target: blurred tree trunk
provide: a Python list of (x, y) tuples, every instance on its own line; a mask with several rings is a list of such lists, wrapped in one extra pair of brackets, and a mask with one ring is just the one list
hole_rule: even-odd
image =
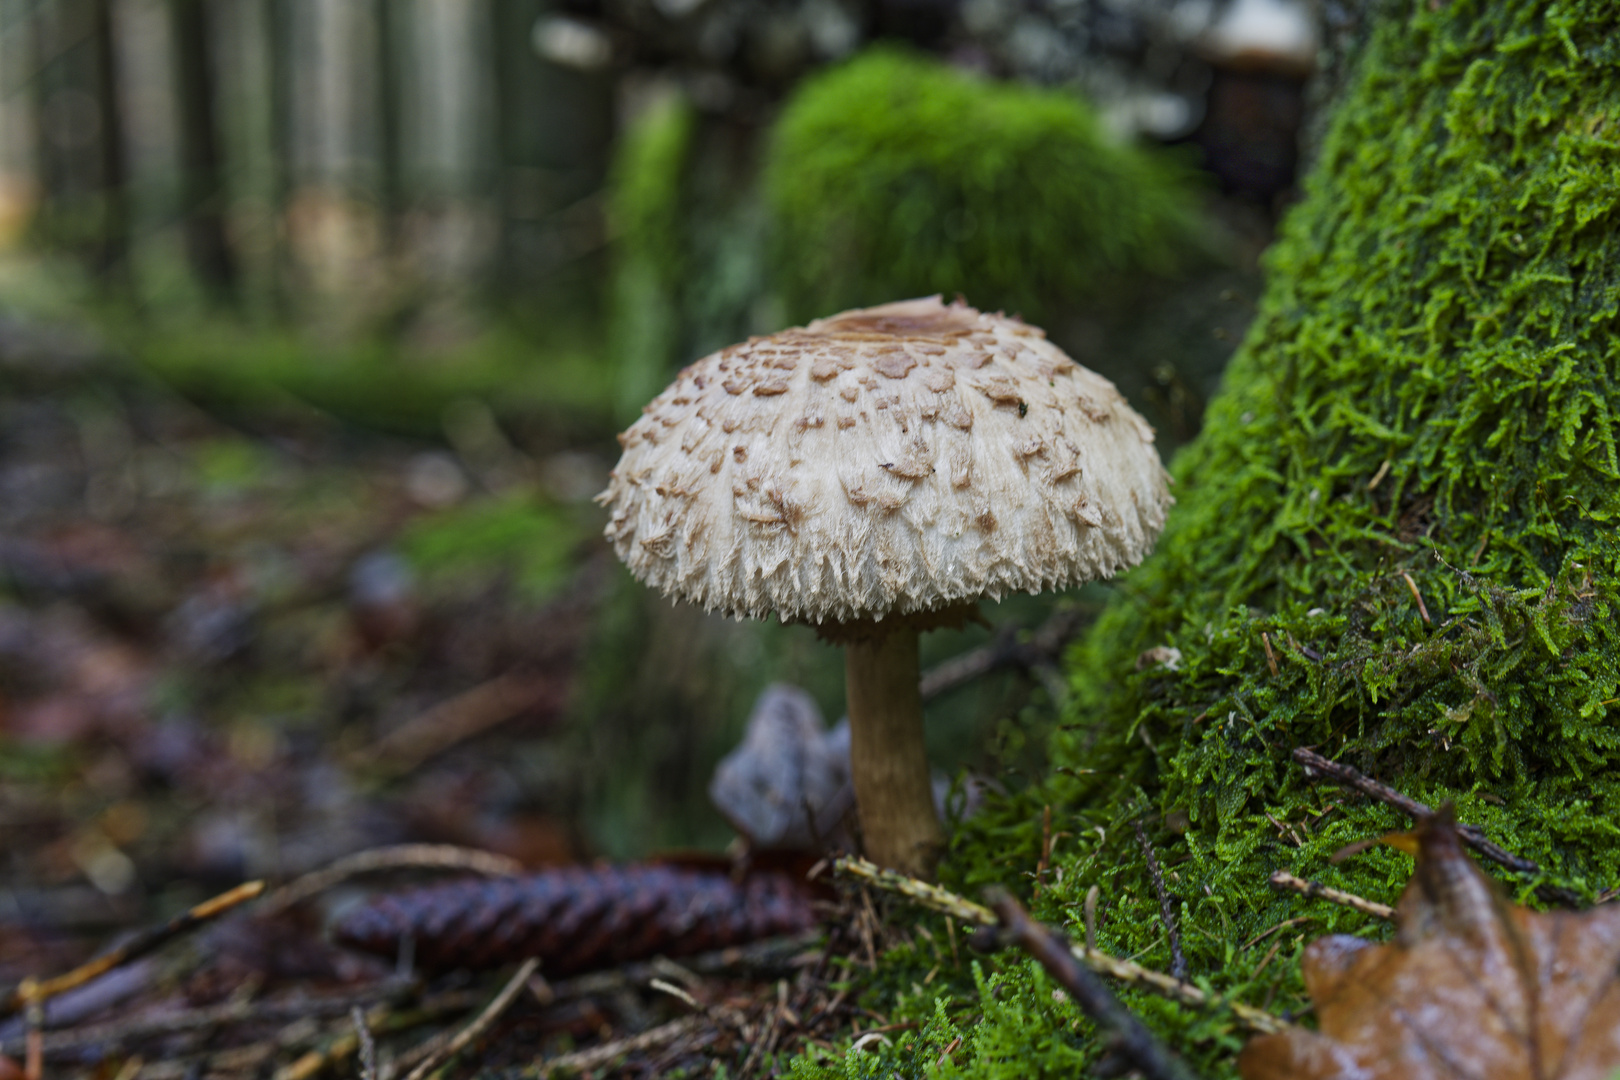
[(401, 98), (399, 51), (401, 41), (408, 40), (408, 27), (403, 23), (409, 14), (407, 6), (396, 0), (373, 0), (376, 41), (377, 163), (377, 195), (384, 253), (391, 259), (398, 254), (401, 215), (404, 209), (401, 170)]
[(128, 181), (124, 128), (119, 89), (119, 76), (111, 0), (89, 0), (91, 26), (91, 42), (94, 53), (96, 100), (100, 117), (99, 136), (99, 182), (101, 197), (101, 237), (93, 261), (93, 269), (104, 284), (115, 289), (128, 285), (129, 228)]
[(30, 75), (27, 82), (32, 113), (36, 178), (39, 185), (39, 205), (33, 228), (49, 243), (57, 241), (61, 231), (62, 203), (67, 196), (69, 183), (67, 155), (61, 151), (56, 117), (61, 77), (59, 58), (62, 49), (59, 4), (52, 0), (33, 5), (27, 20)]
[(263, 7), (262, 24), (265, 28), (264, 53), (268, 75), (269, 117), (269, 195), (275, 224), (271, 255), (271, 305), (283, 318), (291, 314), (291, 264), (286, 216), (292, 185), (291, 165), (293, 158), (292, 118), (294, 85), (291, 0), (261, 0)]
[(181, 164), (181, 195), (187, 256), (205, 292), (215, 301), (234, 301), (238, 279), (238, 266), (226, 232), (220, 146), (216, 122), (216, 84), (211, 43), (210, 0), (172, 0)]
[(493, 272), (496, 293), (520, 289), (525, 268), (523, 252), (533, 225), (535, 158), (532, 133), (537, 129), (537, 116), (547, 105), (534, 96), (537, 61), (530, 44), (530, 30), (541, 9), (538, 0), (494, 0), (491, 13), (495, 78), (494, 191), (496, 209), (499, 216), (498, 247)]
[(103, 285), (115, 285), (127, 269), (128, 229), (125, 152), (109, 0), (45, 0), (28, 10), (27, 27), (31, 74), (28, 81), (29, 103), (34, 113), (36, 176), (41, 192), (36, 228), (46, 244), (77, 256)]

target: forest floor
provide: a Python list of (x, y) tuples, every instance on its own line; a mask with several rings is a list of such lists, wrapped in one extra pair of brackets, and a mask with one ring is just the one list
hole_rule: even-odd
[[(422, 1076), (453, 1061), (458, 1074), (586, 1069), (597, 1075), (771, 1076), (809, 1040), (886, 1027), (858, 1007), (852, 970), (874, 963), (886, 932), (871, 901), (797, 885), (785, 908), (766, 871), (737, 882), (739, 868), (711, 858), (706, 933), (641, 918), (678, 881), (565, 876), (542, 918), (532, 892), (451, 943), (410, 930), (370, 953), (333, 943), (331, 924), (399, 886), (585, 863), (599, 853), (557, 796), (577, 747), (557, 746), (611, 568), (593, 504), (609, 464), (594, 447), (563, 446), (541, 456), (517, 450), (474, 397), (447, 413), (450, 445), (361, 431), (288, 399), (251, 415), (201, 408), (88, 337), (52, 324), (0, 320), (0, 1068), (0, 1080), (15, 1076), (192, 1077)], [(30, 1010), (27, 981), (53, 978), (251, 880), (270, 888)], [(548, 938), (557, 969), (516, 969), (515, 921)], [(424, 916), (458, 928), (488, 908), (488, 894), (465, 893)], [(620, 948), (610, 927), (642, 933), (637, 947)], [(977, 676), (987, 653), (943, 681)]]
[[(402, 976), (398, 963), (332, 944), (330, 926), (380, 891), (477, 872), (531, 872), (692, 844), (717, 848), (732, 834), (702, 794), (713, 761), (734, 744), (750, 701), (771, 681), (797, 683), (828, 708), (841, 697), (842, 657), (800, 628), (738, 624), (661, 603), (628, 581), (600, 540), (602, 511), (592, 503), (614, 459), (612, 377), (589, 342), (564, 341), (541, 362), (518, 335), (465, 338), (444, 356), (322, 346), (318, 340), (201, 322), (181, 332), (93, 336), (59, 303), (34, 320), (0, 314), (0, 1080), (25, 1067), (28, 1019), (14, 988), (74, 968), (118, 940), (248, 881), (267, 881), (271, 894), (50, 1002), (33, 1047), (51, 1076), (302, 1076), (355, 1070), (357, 1003), (380, 1031), (380, 1076), (406, 1077), (430, 1040), (460, 1028), (496, 997), (513, 969)], [(869, 898), (826, 890), (811, 896), (826, 936), (743, 953), (710, 948), (678, 969), (646, 967), (676, 941), (651, 942), (639, 960), (574, 958), (594, 975), (542, 971), (461, 1054), (457, 1070), (522, 1067), (605, 1046), (626, 1075), (773, 1075), (805, 1041), (886, 1027), (859, 1008), (854, 969), (873, 964), (887, 930)], [(995, 628), (927, 635), (931, 757), (950, 775), (986, 766), (1001, 778), (1036, 775), (1064, 684), (1052, 662), (1101, 600), (1087, 593), (1072, 598), (1018, 597), (985, 611)], [(1201, 402), (1249, 311), (1227, 295), (1249, 280), (1223, 270), (1174, 303), (1189, 309), (1121, 354), (1181, 355), (1174, 335), (1201, 337), (1207, 361), (1181, 397)], [(591, 882), (569, 894), (577, 910), (610, 924), (616, 885)], [(1177, 443), (1197, 426), (1167, 405), (1154, 414)], [(764, 909), (739, 892), (734, 913), (746, 923)], [(1150, 406), (1182, 382), (1137, 389)], [(1119, 361), (1126, 382), (1152, 366)]]
[[(364, 874), (366, 858), (299, 902), (255, 902), (47, 1003), (31, 1050), (50, 1076), (312, 1076), (326, 1068), (353, 1072), (360, 1045), (351, 1005), (378, 1034), (382, 1075), (403, 1075), (492, 1001), (512, 970), (420, 978), (387, 961), (332, 945), (321, 928), (365, 884), (563, 865), (591, 855), (573, 823), (525, 801), (531, 747), (561, 722), (604, 573), (603, 552), (582, 541), (599, 527), (589, 501), (608, 465), (590, 452), (565, 449), (539, 460), (514, 450), (472, 401), (462, 410), (459, 452), (350, 430), (310, 410), (282, 409), (272, 426), (232, 425), (194, 406), (88, 340), (53, 326), (0, 323), (0, 954), (0, 1076), (21, 1075), (31, 1048), (17, 985), (70, 970), (116, 940), (252, 878), (284, 884), (361, 851), (392, 874)], [(624, 970), (548, 986), (541, 971), (462, 1054), (463, 1067), (532, 1066), (548, 1057), (661, 1029), (626, 1068), (650, 1075), (731, 1059), (734, 1070), (791, 1014), (804, 1034), (851, 1006), (828, 1007), (827, 953), (800, 937), (772, 951), (716, 952), (658, 970), (688, 997), (647, 989), (648, 970)]]

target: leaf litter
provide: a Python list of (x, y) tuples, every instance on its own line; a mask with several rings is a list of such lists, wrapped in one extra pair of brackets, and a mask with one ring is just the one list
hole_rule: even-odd
[(1311, 942), (1302, 961), (1305, 982), (1320, 1022), (1319, 1032), (1296, 1029), (1251, 1040), (1238, 1062), (1244, 1080), (1609, 1080), (1620, 1067), (1620, 906), (1607, 905), (1583, 912), (1538, 912), (1513, 903), (1466, 853), (1450, 806), (1422, 819), (1413, 832), (1388, 835), (1384, 842), (1416, 855), (1415, 871), (1396, 908), (1397, 935), (1385, 945), (1348, 935), (1331, 935)]

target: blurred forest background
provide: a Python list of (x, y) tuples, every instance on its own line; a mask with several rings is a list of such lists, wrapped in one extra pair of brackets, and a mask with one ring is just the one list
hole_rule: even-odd
[[(842, 659), (803, 628), (735, 623), (672, 607), (627, 578), (601, 539), (596, 494), (617, 454), (613, 436), (682, 364), (724, 344), (842, 308), (938, 291), (1036, 320), (1081, 362), (1114, 379), (1157, 428), (1166, 458), (1192, 435), (1258, 294), (1258, 258), (1294, 188), (1317, 57), (1353, 19), (1342, 9), (1280, 0), (0, 0), (0, 836), (0, 924), (111, 925), (245, 876), (285, 876), (370, 845), (416, 839), (464, 842), (537, 864), (687, 845), (721, 848), (733, 834), (703, 794), (715, 761), (736, 743), (756, 694), (777, 679), (806, 686), (831, 721), (841, 712)], [(977, 769), (1009, 784), (1040, 765), (1041, 733), (1059, 719), (1064, 686), (1030, 634), (1044, 624), (1072, 632), (1107, 594), (1100, 589), (999, 604), (984, 627), (925, 639), (925, 665), (977, 648), (1001, 666), (933, 700), (930, 749), (946, 775)], [(36, 934), (3, 978), (52, 966)]]

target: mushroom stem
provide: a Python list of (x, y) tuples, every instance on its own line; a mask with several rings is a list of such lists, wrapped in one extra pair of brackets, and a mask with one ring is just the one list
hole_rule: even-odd
[(879, 865), (930, 881), (944, 846), (944, 836), (934, 803), (925, 746), (919, 683), (918, 634), (914, 628), (902, 626), (888, 632), (846, 644), (846, 680), (851, 739), (851, 771), (867, 857)]

